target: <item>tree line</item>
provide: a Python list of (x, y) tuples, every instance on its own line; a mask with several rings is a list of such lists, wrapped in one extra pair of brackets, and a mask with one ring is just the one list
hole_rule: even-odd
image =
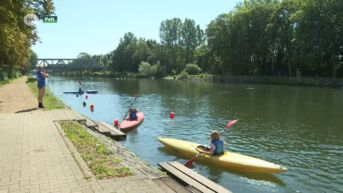
[[(343, 77), (343, 0), (245, 0), (236, 5), (235, 9), (228, 13), (220, 14), (203, 29), (192, 19), (171, 18), (161, 22), (159, 29), (160, 41), (138, 37), (130, 32), (124, 34), (119, 43), (113, 51), (103, 55), (90, 55), (82, 52), (75, 61), (69, 64), (63, 64), (52, 67), (56, 70), (81, 71), (109, 71), (113, 73), (132, 72), (145, 75), (161, 77), (166, 75), (207, 73), (219, 75), (250, 76), (298, 76), (321, 77)], [(9, 65), (14, 62), (4, 62)]]
[[(162, 22), (159, 29), (160, 35), (160, 41), (151, 40), (137, 37), (131, 32), (124, 34), (115, 50), (105, 55), (107, 64), (103, 64), (109, 70), (115, 72), (138, 72), (140, 68), (155, 72), (158, 76), (183, 73), (187, 64), (195, 64), (204, 73), (230, 75), (292, 76), (329, 77), (343, 77), (343, 0), (245, 0), (236, 6), (233, 11), (220, 15), (208, 24), (207, 28), (203, 30), (191, 18), (183, 21), (179, 18), (168, 19)], [(139, 68), (141, 62), (143, 66)]]
[(92, 60), (99, 57), (97, 54), (92, 56), (84, 53), (83, 56), (89, 55), (86, 57), (82, 57), (78, 56), (76, 60), (69, 64), (52, 65), (50, 69), (57, 70), (69, 70), (82, 72), (86, 70), (93, 71), (97, 70), (94, 68), (90, 68), (89, 63), (92, 63), (94, 67), (115, 72), (133, 72), (138, 73), (140, 68), (142, 75), (148, 74), (151, 75), (162, 76), (168, 74), (178, 74), (183, 70), (187, 63), (193, 63), (195, 56), (194, 54), (197, 47), (205, 42), (204, 35), (204, 31), (196, 24), (194, 20), (188, 19), (182, 20), (178, 18), (173, 18), (162, 22), (160, 28), (160, 43), (154, 40), (141, 38), (136, 37), (133, 33), (129, 32), (124, 34), (119, 43), (116, 49), (109, 53), (101, 56), (102, 60)]
[(343, 1), (338, 0), (248, 0), (237, 5), (235, 10), (227, 14), (223, 14), (219, 16), (209, 24), (206, 32), (208, 40), (207, 48), (209, 59), (213, 72), (238, 75), (294, 76), (300, 74), (307, 76), (317, 76), (330, 77), (343, 76), (343, 70), (342, 66), (343, 58)]
[[(30, 59), (30, 55), (34, 55), (30, 47), (37, 42), (38, 38), (35, 26), (29, 26), (24, 23), (24, 18), (27, 14), (34, 13), (40, 18), (43, 16), (52, 14), (54, 11), (54, 5), (52, 0), (2, 0), (0, 4), (0, 81), (4, 79), (11, 78), (16, 75), (17, 72), (26, 73), (31, 67)], [(32, 59), (31, 62), (35, 62)]]

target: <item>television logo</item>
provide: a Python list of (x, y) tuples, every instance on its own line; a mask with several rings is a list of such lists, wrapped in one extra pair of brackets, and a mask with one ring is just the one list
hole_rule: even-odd
[[(35, 27), (35, 23), (34, 22), (39, 20), (37, 16), (34, 14), (27, 14), (24, 18), (24, 20), (23, 18), (25, 24), (32, 27)], [(57, 23), (57, 16), (43, 16), (45, 17), (41, 18), (44, 24), (45, 23)]]
[(57, 16), (44, 16), (43, 19), (43, 23), (57, 23)]
[(33, 27), (35, 26), (34, 21), (37, 21), (38, 19), (38, 17), (34, 14), (27, 14), (24, 18), (24, 20), (23, 18), (25, 24), (29, 26)]

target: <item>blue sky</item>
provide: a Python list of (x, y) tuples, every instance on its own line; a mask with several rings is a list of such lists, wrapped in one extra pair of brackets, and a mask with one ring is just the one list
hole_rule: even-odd
[(90, 54), (105, 54), (115, 49), (121, 37), (127, 32), (132, 32), (138, 37), (142, 37), (152, 39), (159, 41), (159, 29), (160, 23), (164, 20), (178, 17), (182, 19), (189, 18), (193, 19), (204, 29), (209, 22), (214, 19), (220, 14), (232, 11), (239, 0), (169, 0), (73, 0), (55, 0), (56, 14), (58, 17), (58, 23), (48, 23), (36, 22), (37, 28), (41, 43), (37, 42), (32, 48), (40, 58), (54, 57), (65, 58), (75, 58), (81, 52), (86, 52)]

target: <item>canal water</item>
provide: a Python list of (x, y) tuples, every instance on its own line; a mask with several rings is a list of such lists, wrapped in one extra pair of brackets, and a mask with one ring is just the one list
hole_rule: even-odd
[[(114, 119), (122, 119), (131, 103), (145, 114), (145, 119), (141, 126), (129, 133), (126, 140), (121, 143), (142, 159), (156, 167), (159, 162), (175, 160), (184, 164), (185, 160), (168, 151), (157, 141), (156, 137), (162, 136), (186, 140), (204, 144), (209, 144), (209, 134), (212, 129), (222, 130), (228, 120), (239, 119), (239, 122), (221, 137), (229, 144), (225, 148), (230, 151), (256, 157), (285, 166), (290, 170), (284, 174), (269, 175), (242, 173), (204, 165), (196, 162), (194, 169), (203, 175), (237, 193), (270, 192), (343, 192), (343, 90), (328, 88), (281, 86), (269, 85), (234, 84), (177, 81), (169, 80), (132, 80), (94, 79), (82, 80), (84, 90), (98, 90), (99, 94), (89, 96), (86, 107), (81, 106), (86, 96), (64, 95), (63, 91), (78, 91), (77, 79), (55, 77), (48, 80), (48, 86), (56, 96), (73, 109), (95, 120), (105, 121), (112, 125)], [(90, 112), (89, 104), (94, 104), (95, 112)], [(175, 119), (169, 119), (170, 112), (175, 112)]]

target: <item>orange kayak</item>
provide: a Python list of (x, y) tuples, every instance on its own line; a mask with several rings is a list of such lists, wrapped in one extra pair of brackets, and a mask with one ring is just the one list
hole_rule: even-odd
[(121, 131), (126, 132), (128, 132), (132, 129), (136, 127), (144, 120), (144, 116), (143, 112), (138, 112), (137, 115), (138, 119), (136, 120), (131, 121), (129, 120), (125, 120), (121, 123), (119, 127)]

